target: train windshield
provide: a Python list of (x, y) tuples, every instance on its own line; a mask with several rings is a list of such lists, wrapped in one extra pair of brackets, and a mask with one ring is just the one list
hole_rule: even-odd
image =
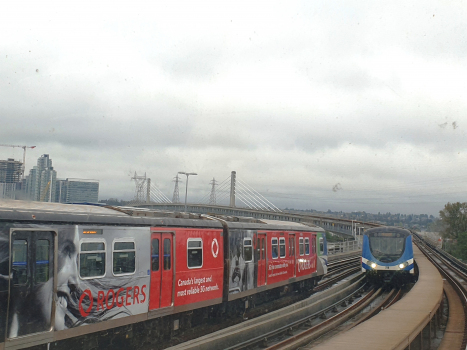
[(380, 233), (375, 233), (369, 236), (370, 248), (372, 254), (375, 258), (384, 263), (388, 263), (396, 261), (402, 254), (404, 250), (405, 245), (405, 241), (406, 235), (396, 233), (382, 232)]

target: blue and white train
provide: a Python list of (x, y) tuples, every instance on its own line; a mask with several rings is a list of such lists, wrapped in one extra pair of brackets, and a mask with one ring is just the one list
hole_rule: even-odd
[(414, 262), (412, 242), (412, 235), (410, 231), (404, 229), (393, 227), (377, 227), (365, 231), (363, 236), (362, 255), (362, 271), (379, 276), (385, 282), (391, 281), (395, 275), (399, 275), (414, 274)]

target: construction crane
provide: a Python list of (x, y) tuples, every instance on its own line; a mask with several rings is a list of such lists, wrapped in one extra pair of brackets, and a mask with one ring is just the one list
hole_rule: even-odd
[(7, 147), (19, 148), (23, 148), (23, 156), (22, 171), (22, 175), (21, 179), (23, 180), (25, 175), (25, 163), (26, 149), (29, 148), (33, 149), (37, 146), (28, 146), (14, 145), (0, 144), (0, 146)]
[[(42, 194), (40, 198), (40, 201), (43, 202), (48, 191), (51, 183), (51, 181), (48, 181), (48, 182), (45, 188), (43, 193)], [(50, 195), (51, 197), (51, 194)]]

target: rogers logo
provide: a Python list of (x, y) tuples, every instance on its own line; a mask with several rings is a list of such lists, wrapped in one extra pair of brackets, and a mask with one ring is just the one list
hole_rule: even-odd
[[(108, 309), (109, 310), (115, 307), (131, 306), (135, 304), (144, 303), (147, 299), (145, 289), (148, 287), (144, 284), (141, 288), (138, 286), (124, 288), (120, 288), (116, 291), (113, 289), (108, 290), (106, 294), (104, 291), (98, 291), (96, 300), (89, 288), (85, 290), (80, 297), (79, 302), (79, 310), (82, 317), (86, 317), (90, 315), (95, 302), (96, 304), (96, 311)], [(89, 304), (86, 309), (83, 308), (83, 304), (86, 300)]]
[(219, 251), (219, 246), (218, 242), (216, 238), (214, 238), (212, 242), (211, 247), (212, 254), (214, 258), (217, 258)]
[(299, 273), (301, 271), (308, 270), (314, 268), (314, 264), (312, 261), (304, 259), (299, 259), (298, 262), (298, 269)]

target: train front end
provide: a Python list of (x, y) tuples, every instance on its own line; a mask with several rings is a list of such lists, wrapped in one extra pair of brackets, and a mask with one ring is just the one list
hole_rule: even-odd
[(412, 236), (409, 230), (392, 227), (378, 227), (366, 231), (363, 236), (362, 257), (362, 272), (366, 271), (369, 275), (387, 283), (395, 280), (404, 282), (409, 279), (407, 275), (414, 275), (414, 266), (412, 240)]

